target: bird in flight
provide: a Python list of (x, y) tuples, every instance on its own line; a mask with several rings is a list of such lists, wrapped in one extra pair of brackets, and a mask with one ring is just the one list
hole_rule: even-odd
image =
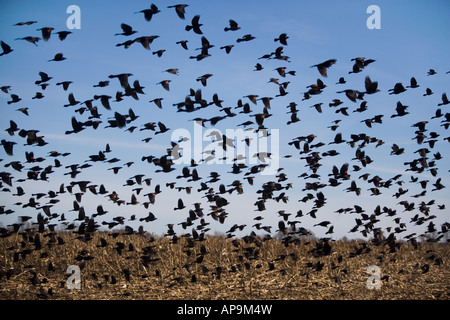
[(134, 13), (143, 13), (146, 21), (151, 21), (152, 17), (156, 14), (160, 12), (161, 12), (157, 6), (155, 4), (151, 4), (150, 8), (148, 9), (144, 9)]
[(184, 20), (185, 18), (185, 9), (190, 5), (186, 4), (176, 4), (178, 5), (173, 5), (166, 7), (169, 8), (175, 8), (176, 13), (179, 18)]
[(2, 41), (1, 40), (0, 44), (3, 51), (0, 55), (1, 56), (11, 53), (13, 51), (14, 51), (9, 45)]
[(192, 18), (191, 25), (187, 25), (185, 28), (186, 32), (187, 31), (193, 30), (196, 34), (203, 34), (203, 33), (200, 28), (203, 25), (199, 23), (200, 16), (198, 15), (197, 15)]
[(323, 77), (327, 77), (327, 69), (337, 62), (337, 60), (335, 59), (330, 59), (328, 60), (323, 62), (312, 66), (310, 67), (316, 67), (319, 72)]

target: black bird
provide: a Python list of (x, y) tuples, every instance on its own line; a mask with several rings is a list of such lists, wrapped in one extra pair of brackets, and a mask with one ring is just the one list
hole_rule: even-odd
[(342, 139), (342, 135), (341, 133), (337, 133), (335, 136), (334, 141), (329, 143), (330, 144), (339, 144), (345, 142), (346, 142), (346, 141)]
[(101, 103), (105, 109), (110, 110), (111, 110), (111, 105), (110, 107), (109, 99), (112, 98), (111, 96), (107, 95), (94, 95), (94, 99), (96, 100), (100, 99)]
[(345, 77), (340, 77), (337, 83), (335, 84), (345, 84), (346, 82), (347, 81), (343, 78)]
[(188, 50), (187, 44), (188, 40), (183, 40), (176, 42), (176, 44), (180, 44), (185, 50)]
[(55, 33), (59, 35), (58, 36), (60, 40), (60, 41), (64, 41), (69, 34), (73, 34), (72, 33), (71, 31), (60, 31)]
[(330, 59), (326, 61), (319, 64), (317, 64), (310, 67), (317, 67), (317, 68), (319, 72), (323, 77), (327, 77), (327, 69), (337, 62), (337, 60), (335, 59)]
[(317, 103), (312, 106), (310, 107), (313, 108), (313, 107), (320, 113), (322, 113), (322, 104), (324, 103)]
[(178, 4), (176, 5), (169, 6), (166, 8), (175, 8), (175, 10), (179, 18), (184, 20), (185, 18), (185, 8), (188, 7), (188, 4)]
[(149, 212), (148, 216), (143, 218), (140, 218), (139, 221), (143, 221), (148, 222), (155, 221), (157, 219), (152, 212)]
[(354, 69), (355, 67), (359, 69), (363, 69), (368, 65), (371, 63), (375, 62), (375, 60), (373, 59), (367, 59), (367, 61), (365, 57), (359, 57), (351, 59), (351, 61), (355, 61), (354, 65)]
[(289, 38), (286, 33), (281, 33), (279, 37), (274, 39), (274, 43), (275, 42), (279, 41), (281, 44), (286, 46), (288, 45), (287, 43), (287, 39)]
[(41, 85), (43, 83), (48, 81), (52, 79), (52, 77), (49, 77), (47, 73), (41, 71), (40, 73), (39, 71), (39, 77), (40, 75), (41, 79), (36, 81), (35, 82), (36, 85)]
[(132, 27), (124, 23), (122, 23), (121, 25), (121, 29), (124, 31), (121, 33), (117, 33), (115, 34), (116, 36), (119, 35), (129, 36), (138, 32), (134, 30), (133, 31)]
[(127, 268), (125, 269), (122, 270), (122, 271), (124, 275), (127, 282), (130, 282), (131, 273), (129, 269)]
[(225, 26), (224, 31), (235, 31), (241, 29), (241, 28), (236, 21), (235, 21), (231, 19), (230, 18), (229, 23), (230, 27), (226, 27)]
[(266, 210), (265, 204), (264, 200), (261, 200), (257, 201), (254, 205), (258, 206), (257, 207), (257, 211), (262, 211)]
[(64, 81), (56, 83), (57, 86), (61, 85), (63, 86), (63, 90), (66, 91), (67, 91), (67, 88), (68, 90), (70, 84), (74, 82), (71, 81)]
[(154, 99), (149, 101), (149, 102), (153, 102), (158, 108), (162, 109), (162, 105), (161, 100), (162, 102), (163, 98), (156, 98)]
[(160, 11), (158, 7), (156, 5), (152, 4), (151, 3), (150, 9), (144, 9), (140, 11), (134, 13), (144, 13), (144, 16), (146, 21), (150, 21), (152, 19), (153, 15), (159, 13)]
[(118, 78), (121, 86), (123, 88), (126, 90), (128, 89), (126, 88), (130, 88), (129, 81), (128, 83), (128, 79), (131, 75), (132, 76), (134, 75), (130, 73), (124, 73), (115, 75), (110, 75), (107, 77), (111, 79), (114, 78)]
[(4, 131), (7, 131), (10, 136), (13, 136), (15, 132), (19, 130), (17, 125), (14, 121), (10, 120), (10, 127)]
[(362, 101), (364, 93), (362, 93), (356, 90), (348, 89), (346, 90), (336, 92), (339, 93), (345, 93), (347, 98), (353, 102), (356, 102), (356, 99), (361, 99)]
[(285, 221), (280, 220), (278, 223), (278, 228), (280, 228), (276, 231), (283, 232), (281, 233), (286, 234), (287, 230), (286, 226), (284, 222)]
[(72, 117), (71, 123), (72, 125), (73, 130), (71, 131), (66, 131), (65, 134), (77, 133), (83, 130), (84, 130), (84, 123), (77, 121), (75, 117)]
[(156, 56), (161, 57), (166, 50), (164, 49), (163, 49), (156, 51), (152, 52), (153, 55), (158, 55)]
[(9, 45), (2, 41), (1, 40), (0, 44), (3, 51), (0, 55), (1, 56), (11, 53), (13, 50)]
[(388, 94), (398, 94), (406, 91), (405, 87), (401, 84), (403, 83), (396, 83), (393, 89), (389, 89), (388, 92), (391, 92)]
[(9, 88), (10, 90), (11, 86), (6, 85), (1, 87), (0, 86), (0, 90), (5, 93), (9, 93)]
[(177, 207), (174, 208), (174, 210), (180, 210), (185, 208), (185, 206), (181, 198), (178, 199)]
[(253, 71), (261, 71), (263, 68), (261, 64), (259, 63), (258, 62), (255, 66), (255, 70)]
[(409, 114), (410, 113), (405, 110), (409, 107), (402, 104), (399, 100), (397, 103), (396, 110), (397, 114), (395, 114), (391, 115), (391, 118), (405, 116), (407, 114)]
[(233, 45), (228, 45), (220, 47), (220, 49), (225, 49), (226, 53), (228, 54), (232, 51), (230, 50), (235, 46)]
[(187, 31), (193, 30), (196, 34), (203, 34), (200, 28), (203, 25), (199, 23), (200, 16), (199, 15), (195, 15), (197, 16), (194, 16), (191, 22), (191, 25), (187, 25), (185, 28), (186, 32)]
[(332, 222), (328, 221), (323, 221), (319, 223), (314, 225), (315, 226), (319, 226), (326, 227)]
[(11, 101), (7, 101), (7, 104), (16, 103), (22, 100), (19, 96), (15, 94), (11, 94), (10, 97), (11, 97)]
[(41, 40), (41, 38), (37, 37), (28, 36), (26, 37), (20, 38), (16, 38), (16, 40), (24, 40), (34, 44), (36, 46), (37, 46), (37, 42)]
[(333, 234), (334, 232), (334, 226), (330, 226), (330, 227), (326, 233), (324, 234)]
[(416, 88), (420, 86), (417, 83), (417, 79), (416, 81), (415, 77), (411, 77), (410, 81), (410, 85), (405, 88)]
[(73, 93), (70, 93), (68, 97), (69, 102), (70, 103), (63, 106), (65, 107), (74, 106), (80, 103), (80, 101), (77, 101), (74, 97)]
[(256, 39), (256, 37), (255, 37), (250, 34), (247, 34), (242, 37), (237, 39), (236, 42), (238, 43), (242, 42), (246, 42)]
[(165, 90), (170, 91), (169, 82), (170, 84), (171, 80), (164, 80), (156, 84), (161, 84), (161, 85)]
[(368, 76), (366, 76), (365, 81), (365, 86), (366, 92), (364, 93), (371, 94), (381, 91), (377, 89), (378, 85), (378, 82), (374, 81), (371, 81), (370, 77)]
[(126, 49), (128, 49), (132, 44), (136, 42), (136, 40), (129, 40), (125, 41), (126, 42), (116, 44), (117, 47), (123, 46)]
[(99, 81), (98, 84), (92, 86), (95, 87), (105, 87), (109, 85), (109, 81)]
[(19, 22), (13, 25), (14, 26), (18, 26), (31, 25), (37, 23), (37, 21), (28, 21), (24, 22)]
[(52, 61), (62, 61), (66, 59), (63, 55), (63, 53), (58, 53), (56, 54), (55, 54), (54, 58), (50, 60), (48, 60), (49, 62)]
[(443, 92), (442, 97), (442, 103), (439, 103), (438, 106), (446, 105), (450, 103), (445, 92), (444, 94)]
[(404, 153), (404, 148), (400, 148), (397, 144), (394, 143), (392, 147), (390, 148), (392, 149), (391, 154), (392, 156), (392, 154), (399, 155)]
[(415, 127), (419, 128), (419, 132), (423, 132), (427, 130), (425, 130), (425, 125), (429, 122), (427, 121), (421, 121), (419, 122), (418, 122), (412, 125), (411, 127)]
[(137, 42), (141, 44), (146, 50), (150, 50), (150, 44), (157, 38), (159, 38), (159, 36), (155, 35), (153, 36), (145, 36), (139, 37), (133, 40), (133, 42)]
[(170, 129), (165, 126), (162, 122), (158, 122), (158, 126), (160, 130), (160, 131), (155, 132), (155, 134), (165, 133), (166, 132), (170, 130)]
[(44, 41), (48, 41), (50, 39), (51, 35), (51, 32), (55, 29), (52, 27), (44, 27), (36, 30), (40, 31), (38, 30), (40, 30), (42, 34), (42, 37)]
[(362, 70), (359, 66), (359, 65), (355, 63), (352, 68), (352, 71), (349, 71), (348, 74), (357, 73), (361, 72)]
[(427, 88), (426, 91), (426, 93), (422, 95), (425, 96), (432, 95), (433, 93), (431, 89), (429, 88)]
[(7, 141), (3, 139), (2, 138), (1, 142), (7, 155), (13, 156), (13, 147), (16, 143), (15, 142)]
[(207, 74), (205, 74), (197, 78), (196, 81), (200, 81), (203, 86), (206, 86), (207, 84), (207, 79), (211, 77), (212, 76), (214, 75), (209, 73)]

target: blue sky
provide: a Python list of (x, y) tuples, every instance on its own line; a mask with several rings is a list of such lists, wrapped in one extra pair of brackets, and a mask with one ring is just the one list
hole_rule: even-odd
[[(24, 140), (0, 130), (1, 139), (17, 142), (12, 157), (0, 150), (1, 166), (13, 160), (25, 161), (25, 150), (48, 159), (39, 165), (43, 167), (53, 163), (48, 151), (72, 152), (70, 156), (60, 159), (63, 165), (82, 164), (109, 143), (112, 149), (107, 159), (120, 158), (118, 164), (98, 163), (82, 172), (75, 180), (88, 180), (118, 192), (121, 199), (130, 201), (133, 187), (124, 187), (125, 180), (140, 173), (153, 179), (150, 187), (145, 186), (138, 200), (146, 201), (142, 194), (152, 191), (158, 183), (164, 190), (147, 210), (141, 205), (119, 207), (101, 196), (86, 194), (80, 203), (91, 215), (100, 203), (111, 213), (99, 219), (109, 221), (116, 215), (144, 217), (151, 210), (159, 220), (144, 224), (146, 230), (160, 234), (166, 231), (165, 224), (182, 222), (194, 202), (201, 202), (206, 214), (210, 204), (196, 191), (212, 170), (219, 172), (222, 180), (210, 186), (217, 190), (220, 183), (229, 184), (240, 179), (246, 193), (225, 195), (230, 203), (226, 208), (229, 216), (223, 225), (205, 216), (212, 229), (224, 232), (235, 223), (248, 225), (242, 234), (250, 233), (254, 217), (260, 214), (254, 205), (258, 197), (257, 191), (265, 181), (276, 181), (276, 176), (255, 176), (255, 186), (249, 186), (242, 175), (230, 175), (231, 165), (205, 165), (197, 167), (202, 180), (193, 183), (175, 177), (181, 173), (182, 165), (170, 174), (154, 173), (157, 168), (141, 161), (143, 155), (162, 156), (170, 145), (170, 131), (161, 135), (139, 130), (144, 123), (161, 121), (171, 129), (187, 129), (193, 137), (193, 117), (209, 118), (225, 114), (214, 105), (194, 113), (177, 113), (174, 104), (184, 101), (190, 89), (201, 89), (203, 98), (210, 101), (215, 92), (234, 113), (238, 99), (249, 102), (244, 96), (251, 94), (276, 98), (270, 102), (272, 116), (264, 121), (266, 128), (280, 130), (280, 164), (294, 188), (285, 191), (290, 200), (285, 204), (268, 199), (262, 223), (277, 229), (278, 210), (310, 212), (313, 203), (297, 202), (304, 197), (304, 183), (318, 180), (296, 178), (303, 173), (311, 174), (296, 149), (286, 143), (297, 136), (318, 135), (314, 142), (325, 142), (319, 153), (334, 149), (340, 153), (337, 157), (323, 157), (319, 171), (321, 183), (327, 183), (333, 165), (358, 164), (353, 158), (356, 150), (347, 144), (327, 145), (339, 131), (347, 141), (351, 134), (365, 133), (386, 142), (380, 147), (369, 145), (363, 149), (375, 161), (361, 172), (351, 172), (351, 179), (336, 188), (323, 188), (328, 203), (318, 211), (316, 220), (307, 215), (301, 218), (301, 226), (308, 228), (323, 220), (330, 220), (335, 226), (334, 238), (360, 236), (346, 233), (354, 226), (355, 214), (339, 215), (336, 210), (358, 204), (370, 215), (379, 203), (395, 209), (409, 230), (403, 234), (424, 232), (408, 222), (418, 210), (404, 213), (399, 201), (415, 202), (417, 207), (421, 201), (437, 200), (432, 209), (437, 226), (448, 220), (448, 189), (430, 192), (438, 176), (446, 186), (450, 167), (445, 159), (449, 155), (448, 132), (439, 124), (443, 118), (431, 120), (444, 92), (450, 93), (448, 60), (450, 23), (447, 18), (450, 5), (447, 1), (325, 1), (318, 3), (303, 1), (194, 1), (186, 9), (186, 19), (181, 21), (168, 6), (179, 2), (154, 1), (161, 11), (148, 22), (140, 11), (149, 7), (149, 1), (120, 2), (116, 1), (0, 1), (0, 39), (11, 46), (14, 52), (0, 57), (0, 85), (11, 85), (10, 93), (18, 94), (23, 101), (8, 105), (11, 95), (0, 92), (1, 116), (0, 127), (6, 129), (12, 119), (22, 129), (37, 129), (49, 144), (43, 147), (23, 146)], [(116, 79), (108, 79), (109, 74), (132, 73), (131, 82), (138, 79), (145, 93), (138, 101), (126, 96), (122, 102), (111, 102), (112, 111), (107, 111), (95, 100), (104, 121), (96, 131), (89, 127), (78, 134), (64, 135), (74, 114), (79, 121), (86, 121), (88, 116), (73, 112), (80, 106), (64, 108), (69, 92), (80, 102), (104, 94), (115, 97), (116, 91), (123, 91)], [(35, 209), (22, 209), (16, 202), (26, 202), (32, 193), (58, 189), (61, 183), (69, 184), (72, 180), (63, 174), (69, 169), (59, 168), (49, 177), (49, 182), (29, 181), (14, 183), (11, 192), (0, 193), (0, 204), (15, 211), (14, 215), (0, 216), (3, 225), (15, 222), (17, 215), (36, 215)], [(421, 174), (406, 172), (404, 162), (417, 158), (416, 150), (422, 147), (413, 140), (415, 129), (410, 125), (422, 120), (428, 120), (427, 129), (441, 134), (432, 153), (439, 151), (444, 158), (436, 163), (440, 174), (434, 178), (428, 171)], [(74, 4), (81, 8), (81, 29), (75, 30), (62, 42), (53, 34), (48, 42), (40, 41), (37, 46), (15, 38), (40, 35), (39, 27), (54, 27), (56, 31), (67, 30), (67, 7)], [(400, 173), (409, 192), (398, 200), (393, 197), (399, 186), (383, 189), (381, 196), (371, 196), (368, 190), (372, 185), (357, 178), (364, 173), (381, 176), (385, 181)], [(335, 91), (347, 89), (363, 90), (366, 75), (378, 83), (379, 92), (366, 97), (369, 109), (362, 113), (350, 113), (359, 106)], [(211, 57), (198, 61), (188, 58), (200, 53), (201, 36), (184, 30), (194, 15), (199, 15), (203, 33), (214, 47), (210, 49)], [(104, 128), (116, 111), (125, 115), (131, 107), (139, 117), (133, 134), (116, 128)], [(287, 33), (289, 38), (283, 52), (292, 62), (257, 59), (273, 51), (281, 44), (273, 41), (282, 33)], [(366, 8), (374, 3), (381, 8), (381, 30), (368, 30)], [(241, 114), (218, 123), (215, 128), (223, 132), (255, 117)], [(127, 49), (115, 45), (136, 37), (158, 35), (147, 51), (137, 42)], [(60, 202), (52, 207), (52, 212), (64, 213), (70, 218), (73, 196), (66, 194), (59, 196)], [(398, 82), (408, 85), (413, 75), (421, 86), (398, 95), (389, 95), (387, 91)], [(303, 93), (320, 78), (327, 86), (321, 94), (302, 101)], [(360, 73), (350, 74), (355, 56), (376, 59)], [(420, 185), (409, 183), (410, 175), (429, 180), (427, 196), (415, 199), (410, 196), (422, 192)], [(329, 59), (336, 59), (337, 63), (328, 69), (328, 77), (324, 78), (311, 66)], [(290, 81), (287, 96), (277, 97), (278, 86), (268, 82), (270, 78), (280, 78), (280, 82)], [(349, 118), (337, 113), (327, 104), (337, 97), (350, 112)], [(299, 122), (287, 126), (290, 115), (285, 113), (290, 102), (297, 102)], [(45, 91), (34, 84), (42, 70), (53, 77)], [(409, 106), (409, 116), (392, 119), (397, 101)], [(179, 186), (194, 186), (191, 195), (166, 188), (164, 183), (173, 181)], [(368, 128), (360, 121), (380, 114), (384, 114), (383, 123)], [(118, 36), (121, 23), (130, 24), (138, 33), (130, 37)], [(363, 191), (360, 197), (344, 191), (353, 179)], [(398, 156), (389, 155), (393, 142), (405, 148), (405, 154)], [(230, 18), (236, 20), (241, 28), (237, 31), (223, 32)], [(122, 168), (116, 176), (108, 168), (134, 160), (131, 168)], [(280, 66), (297, 72), (282, 79), (274, 69)], [(205, 88), (195, 79), (207, 73), (213, 74)], [(380, 226), (396, 226), (392, 217), (381, 216)], [(236, 38), (250, 33), (257, 38), (249, 42), (236, 43)], [(16, 180), (26, 176), (26, 169), (21, 173), (2, 167), (1, 171), (10, 172)], [(28, 194), (22, 197), (10, 196), (20, 184)], [(174, 213), (177, 198), (182, 198), (187, 208)], [(66, 80), (73, 81), (67, 92), (55, 83)], [(60, 62), (47, 62), (61, 51), (67, 59)], [(327, 128), (336, 119), (343, 120), (335, 133)], [(259, 100), (256, 106), (250, 103), (253, 113), (261, 113), (264, 105)], [(38, 20), (31, 26), (12, 26), (18, 21)], [(165, 91), (157, 82), (171, 80), (170, 91)], [(148, 101), (162, 97), (163, 110)], [(327, 229), (315, 226), (312, 232), (321, 237)], [(92, 86), (103, 80), (110, 80), (109, 86), (102, 88)], [(188, 52), (175, 43), (181, 40), (188, 40)], [(321, 102), (324, 110), (319, 114), (310, 106)], [(170, 68), (179, 68), (179, 76), (163, 72)], [(29, 107), (30, 117), (15, 110), (22, 107)], [(229, 55), (219, 47), (234, 44)], [(341, 75), (348, 81), (345, 85), (335, 85)], [(39, 91), (45, 94), (43, 100), (31, 99)], [(160, 58), (151, 53), (161, 49), (167, 50)], [(253, 71), (258, 61), (264, 66), (262, 71)], [(423, 96), (427, 87), (433, 89), (434, 95)], [(438, 72), (435, 76), (426, 76), (431, 67)], [(437, 204), (446, 204), (447, 210), (437, 210)], [(141, 142), (146, 137), (154, 138), (148, 143)], [(134, 228), (142, 223), (129, 221)], [(441, 106), (443, 113), (448, 112), (448, 106)]]

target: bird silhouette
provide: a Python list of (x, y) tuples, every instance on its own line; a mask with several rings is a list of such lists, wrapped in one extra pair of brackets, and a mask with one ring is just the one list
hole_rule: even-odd
[(191, 25), (187, 25), (185, 28), (186, 32), (187, 31), (193, 30), (196, 34), (203, 34), (203, 33), (200, 28), (203, 25), (199, 23), (200, 16), (198, 15), (197, 15), (192, 18)]
[(231, 19), (229, 21), (229, 27), (225, 27), (224, 30), (225, 31), (236, 31), (240, 29), (241, 29), (241, 28), (236, 21), (235, 21)]
[(190, 5), (186, 4), (176, 4), (178, 5), (173, 5), (166, 7), (169, 8), (175, 8), (176, 13), (179, 18), (184, 20), (185, 18), (185, 9)]
[(144, 9), (134, 13), (143, 13), (146, 21), (151, 21), (152, 17), (156, 14), (160, 12), (159, 8), (154, 4), (151, 4), (150, 8), (148, 9)]
[(60, 41), (64, 41), (70, 33), (71, 34), (73, 33), (70, 31), (59, 31), (55, 33), (57, 34)]
[(188, 40), (180, 40), (182, 41), (177, 41), (176, 44), (180, 44), (185, 50), (189, 50), (187, 44)]
[(445, 105), (450, 104), (450, 103), (445, 92), (444, 94), (443, 92), (442, 97), (442, 102), (438, 104), (438, 106), (442, 106)]
[(179, 201), (178, 202), (177, 207), (174, 208), (174, 210), (180, 210), (185, 208), (185, 206), (181, 198), (177, 200)]
[(13, 25), (14, 26), (18, 26), (31, 25), (37, 23), (37, 21), (31, 20), (32, 21), (19, 22)]
[(316, 67), (319, 72), (323, 77), (327, 77), (327, 69), (337, 62), (337, 60), (335, 59), (330, 59), (328, 60), (323, 62), (312, 66), (310, 67)]
[(3, 51), (0, 55), (1, 56), (11, 53), (13, 51), (14, 51), (9, 45), (2, 41), (0, 41), (0, 44)]
[(250, 34), (247, 34), (243, 36), (242, 37), (237, 39), (236, 42), (238, 43), (242, 42), (246, 42), (256, 39), (256, 37), (255, 37)]
[(50, 38), (51, 36), (51, 32), (55, 29), (52, 27), (44, 27), (36, 30), (41, 31), (42, 35), (42, 38), (44, 41), (48, 41)]
[(36, 47), (37, 45), (37, 43), (42, 39), (38, 37), (27, 36), (27, 37), (20, 38), (16, 38), (16, 40), (24, 40), (28, 42), (33, 43)]
[(388, 94), (399, 94), (407, 90), (405, 88), (402, 84), (403, 83), (397, 83), (395, 84), (393, 89), (391, 89), (387, 90), (391, 93)]
[(282, 45), (286, 46), (288, 45), (287, 43), (287, 39), (290, 37), (285, 33), (283, 33), (278, 36), (280, 37), (275, 38), (274, 41), (275, 42), (279, 41)]
[(368, 76), (366, 76), (365, 81), (366, 94), (371, 94), (381, 91), (377, 89), (378, 87), (378, 82), (374, 81), (371, 81), (370, 77)]
[(13, 147), (16, 143), (11, 141), (7, 141), (3, 139), (2, 138), (1, 142), (7, 155), (12, 156), (13, 156)]
[(163, 81), (156, 83), (159, 84), (165, 89), (165, 90), (170, 91), (169, 82), (170, 84), (171, 80), (161, 80)]
[(62, 61), (66, 59), (67, 58), (63, 56), (63, 53), (58, 53), (56, 54), (55, 54), (54, 58), (50, 60), (47, 61)]
[(121, 33), (117, 33), (115, 34), (116, 36), (119, 35), (129, 36), (133, 34), (137, 33), (137, 31), (133, 30), (133, 28), (127, 24), (123, 23), (121, 25), (121, 29), (124, 31)]

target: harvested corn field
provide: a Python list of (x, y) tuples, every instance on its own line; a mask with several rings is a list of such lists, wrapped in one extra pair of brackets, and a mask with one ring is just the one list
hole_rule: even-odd
[[(17, 234), (1, 239), (0, 299), (211, 299), (215, 300), (222, 299), (449, 299), (450, 286), (449, 245), (434, 243), (396, 243), (392, 246), (386, 239), (377, 243), (358, 241), (326, 241), (312, 238), (294, 239), (287, 241), (250, 236), (232, 240), (220, 235), (207, 236), (203, 239), (193, 239), (191, 235), (179, 238), (176, 243), (165, 237), (153, 237), (147, 234), (139, 235), (116, 234), (97, 232), (89, 242), (82, 242), (69, 233)], [(76, 288), (75, 273), (67, 273), (69, 266), (79, 267), (80, 289)]]

